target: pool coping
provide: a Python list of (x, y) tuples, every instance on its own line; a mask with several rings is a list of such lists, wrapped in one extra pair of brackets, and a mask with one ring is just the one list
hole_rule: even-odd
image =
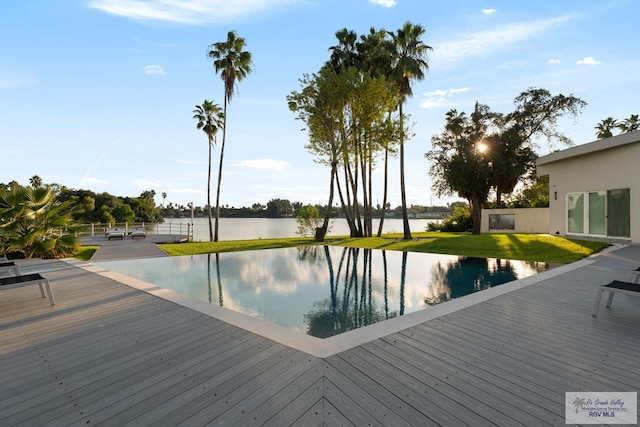
[(122, 274), (107, 270), (91, 263), (71, 263), (85, 270), (113, 280), (136, 289), (207, 315), (255, 334), (317, 357), (324, 358), (345, 351), (363, 344), (463, 309), (479, 303), (485, 302), (500, 296), (572, 271), (596, 262), (588, 258), (570, 264), (561, 266), (521, 279), (507, 283), (407, 314), (326, 338), (318, 338), (278, 325), (240, 313), (224, 307), (220, 307)]

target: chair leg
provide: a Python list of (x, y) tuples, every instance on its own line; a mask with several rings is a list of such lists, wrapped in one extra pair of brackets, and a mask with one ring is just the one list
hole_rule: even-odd
[(38, 283), (42, 299), (43, 298), (45, 298), (45, 292), (43, 287), (43, 283), (41, 282), (39, 283)]
[(605, 290), (606, 289), (600, 288), (599, 288), (597, 292), (597, 296), (592, 314), (593, 317), (597, 317), (597, 313), (599, 309), (600, 301), (601, 303), (601, 298)]
[(614, 291), (610, 291), (609, 297), (606, 306), (608, 308), (612, 307), (611, 306), (614, 295)]
[(55, 300), (51, 289), (50, 284), (48, 279), (45, 279), (45, 285), (47, 293), (50, 303), (51, 306), (55, 305)]

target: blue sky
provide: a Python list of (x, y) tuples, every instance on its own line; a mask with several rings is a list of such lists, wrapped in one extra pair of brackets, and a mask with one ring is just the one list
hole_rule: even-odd
[[(26, 0), (1, 2), (0, 17), (0, 183), (15, 180), (26, 185), (31, 176), (38, 175), (46, 182), (122, 196), (137, 196), (146, 189), (167, 194), (166, 203), (204, 205), (206, 201), (207, 137), (196, 129), (191, 111), (206, 98), (222, 105), (223, 84), (206, 55), (208, 44), (225, 40), (228, 30), (236, 30), (253, 54), (253, 71), (241, 84), (229, 108), (221, 204), (239, 207), (281, 198), (308, 203), (326, 203), (329, 172), (305, 151), (306, 133), (287, 107), (286, 95), (301, 88), (298, 79), (305, 73), (315, 73), (329, 57), (328, 48), (335, 44), (335, 31), (345, 27), (363, 35), (371, 26), (394, 31), (408, 20), (426, 27), (425, 43), (432, 46), (426, 78), (413, 86), (414, 97), (404, 107), (414, 123), (414, 136), (405, 149), (408, 204), (444, 204), (455, 199), (433, 197), (424, 153), (430, 149), (430, 137), (442, 131), (445, 113), (452, 108), (469, 112), (477, 100), (496, 111), (510, 112), (516, 95), (530, 87), (541, 87), (556, 93), (577, 95), (589, 104), (577, 120), (563, 120), (559, 126), (577, 145), (595, 140), (594, 126), (609, 115), (620, 120), (640, 112), (640, 52), (637, 26), (640, 4), (637, 0), (438, 1), (410, 0)], [(400, 204), (397, 158), (391, 168), (390, 201), (393, 207)], [(377, 174), (374, 199), (382, 200), (381, 173)], [(549, 153), (549, 147), (541, 143), (539, 154)], [(219, 152), (214, 150), (214, 171)]]

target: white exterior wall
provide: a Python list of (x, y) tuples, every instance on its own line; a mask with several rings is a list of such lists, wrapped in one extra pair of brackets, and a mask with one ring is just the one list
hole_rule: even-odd
[[(514, 209), (483, 209), (481, 221), (481, 233), (528, 233), (545, 234), (549, 232), (550, 220), (549, 208), (516, 208)], [(515, 214), (515, 230), (503, 230), (489, 229), (489, 214)]]
[(630, 189), (631, 242), (640, 242), (640, 141), (635, 143), (627, 144), (576, 156), (563, 158), (549, 163), (539, 164), (537, 168), (538, 176), (549, 175), (549, 187), (550, 209), (549, 234), (566, 235), (566, 194), (574, 192), (595, 191), (601, 191), (626, 188)]

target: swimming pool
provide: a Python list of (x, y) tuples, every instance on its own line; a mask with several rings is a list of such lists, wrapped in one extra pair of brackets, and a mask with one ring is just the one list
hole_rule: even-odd
[(466, 295), (536, 274), (549, 268), (548, 264), (522, 261), (476, 258), (434, 254), (322, 246), (310, 246), (229, 253), (100, 262), (97, 266), (216, 305), (320, 338), (324, 338), (424, 309)]

